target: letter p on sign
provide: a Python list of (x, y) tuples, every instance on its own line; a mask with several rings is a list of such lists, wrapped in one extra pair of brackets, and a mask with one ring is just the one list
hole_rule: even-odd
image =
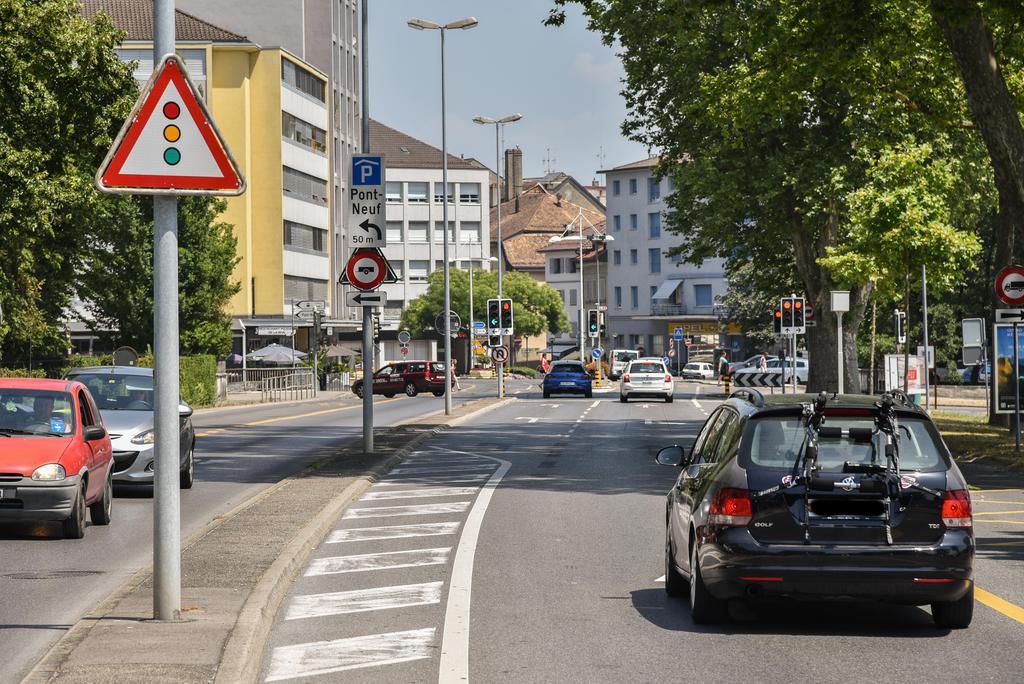
[(376, 156), (354, 156), (352, 162), (352, 179), (353, 185), (364, 186), (374, 186), (381, 185), (381, 158)]

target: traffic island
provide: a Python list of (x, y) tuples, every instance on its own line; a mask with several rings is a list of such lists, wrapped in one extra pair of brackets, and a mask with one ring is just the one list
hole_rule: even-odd
[(451, 416), (435, 415), (375, 432), (376, 454), (365, 454), (357, 440), (295, 475), (276, 484), (217, 519), (182, 545), (182, 610), (180, 621), (152, 620), (152, 568), (141, 570), (68, 630), (22, 681), (33, 684), (54, 681), (78, 683), (169, 682), (254, 682), (258, 677), (262, 652), (278, 610), (298, 572), (344, 510), (385, 473), (432, 436), (471, 417), (514, 400), (485, 398), (457, 406)]

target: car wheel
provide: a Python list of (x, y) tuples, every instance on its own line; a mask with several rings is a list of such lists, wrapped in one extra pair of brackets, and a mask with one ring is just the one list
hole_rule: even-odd
[(187, 453), (185, 466), (180, 470), (180, 489), (191, 489), (194, 483), (194, 443)]
[(955, 601), (935, 603), (931, 604), (933, 620), (937, 627), (948, 629), (960, 629), (967, 628), (972, 622), (974, 602), (974, 586), (972, 581), (970, 588), (963, 597)]
[(85, 515), (86, 511), (85, 494), (85, 485), (83, 484), (72, 506), (72, 510), (70, 516), (62, 522), (62, 533), (64, 538), (69, 539), (80, 539), (84, 537), (85, 529)]
[(354, 393), (355, 393), (357, 397), (362, 398), (363, 398), (364, 394), (362, 385), (355, 387)]
[(620, 397), (619, 398), (621, 403), (627, 403), (629, 398), (625, 395), (620, 393)]
[(89, 507), (89, 516), (92, 524), (102, 526), (108, 525), (111, 521), (112, 505), (112, 468), (108, 474), (101, 497)]
[(692, 545), (690, 558), (691, 572), (689, 587), (689, 603), (692, 621), (696, 624), (712, 624), (721, 620), (725, 614), (725, 606), (724, 602), (716, 598), (709, 593), (703, 581), (699, 566), (697, 548), (695, 541)]
[(687, 595), (689, 589), (686, 580), (675, 568), (674, 555), (670, 531), (670, 525), (666, 523), (665, 562), (665, 591), (671, 597), (682, 597)]
[(411, 383), (406, 383), (405, 387), (405, 391), (406, 395), (410, 397), (414, 397), (418, 394), (418, 390), (414, 384), (410, 382)]
[(543, 393), (543, 398), (548, 399), (546, 398), (550, 398), (550, 392), (546, 390), (544, 390)]
[(386, 398), (393, 398), (395, 395), (395, 393), (389, 392), (388, 393), (384, 393), (383, 396)]
[(587, 398), (592, 398), (593, 394), (592, 395), (592, 390), (589, 390), (584, 393), (584, 397)]
[(436, 397), (441, 397), (444, 395), (444, 391), (433, 391), (432, 394)]
[(673, 395), (667, 395), (665, 398), (666, 403), (672, 403), (674, 399)]

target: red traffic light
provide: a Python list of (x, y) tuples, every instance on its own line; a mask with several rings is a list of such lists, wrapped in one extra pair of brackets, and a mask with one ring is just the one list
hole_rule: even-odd
[(506, 301), (504, 302), (503, 303), (503, 309), (507, 311), (511, 308), (511, 302), (507, 301)]
[(791, 308), (791, 300), (788, 300), (788, 299), (783, 301), (783, 307), (787, 310)]
[(802, 300), (799, 299), (795, 300), (794, 305), (797, 309), (799, 309), (803, 306)]
[(782, 317), (782, 313), (780, 309), (776, 309), (774, 312), (774, 314), (776, 318), (780, 318)]

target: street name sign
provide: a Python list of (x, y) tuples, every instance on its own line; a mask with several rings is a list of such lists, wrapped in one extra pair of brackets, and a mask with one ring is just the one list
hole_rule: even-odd
[(294, 314), (301, 319), (307, 321), (312, 321), (320, 313), (312, 310), (300, 310)]
[(207, 195), (239, 195), (245, 191), (245, 180), (179, 57), (169, 54), (164, 57), (143, 89), (134, 107), (97, 172), (95, 182), (99, 190), (108, 193), (132, 194)]
[(733, 384), (737, 387), (768, 387), (781, 388), (783, 385), (783, 377), (781, 371), (773, 372), (737, 373), (733, 375)]
[(367, 291), (374, 290), (384, 283), (392, 283), (397, 282), (397, 276), (384, 256), (378, 249), (357, 249), (352, 254), (343, 272), (340, 280), (341, 284), (348, 284), (360, 290)]
[(259, 336), (275, 336), (279, 337), (290, 336), (294, 329), (287, 327), (265, 326), (256, 328), (256, 334)]
[(490, 355), (493, 361), (497, 363), (503, 363), (507, 361), (509, 357), (509, 348), (501, 344), (501, 346), (492, 347), (490, 351)]
[(347, 216), (345, 245), (352, 249), (385, 247), (387, 243), (385, 224), (385, 169), (383, 155), (353, 155), (350, 170), (350, 184), (347, 196)]
[(995, 293), (1002, 302), (1010, 306), (1024, 306), (1024, 267), (1017, 265), (1012, 265), (1004, 268), (998, 273), (995, 279)]
[(324, 313), (326, 309), (326, 302), (323, 300), (301, 300), (294, 303), (294, 308), (298, 309), (301, 311), (315, 311), (320, 313)]
[(361, 306), (364, 307), (382, 307), (386, 304), (387, 296), (385, 292), (379, 291), (366, 292), (362, 291), (350, 291), (346, 293), (346, 302), (348, 306), (353, 307)]

